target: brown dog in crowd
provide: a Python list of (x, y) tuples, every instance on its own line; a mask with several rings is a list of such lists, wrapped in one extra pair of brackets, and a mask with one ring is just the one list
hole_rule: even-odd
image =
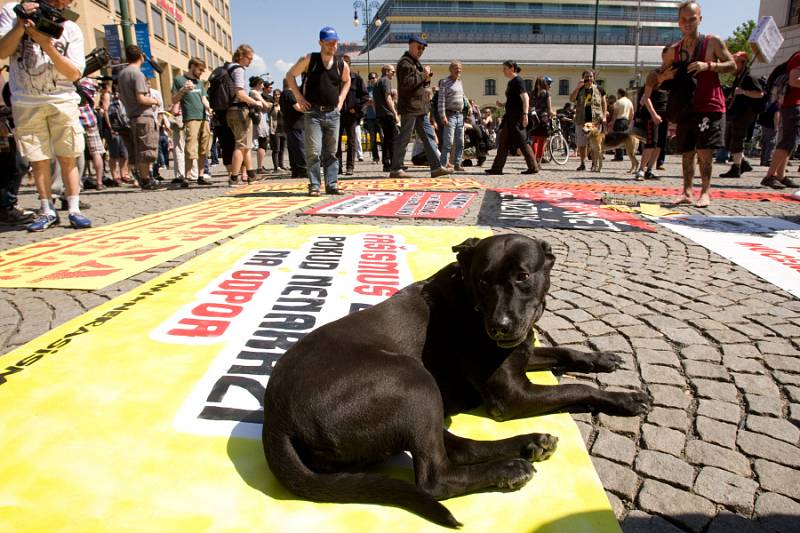
[(606, 151), (621, 148), (625, 148), (631, 161), (631, 167), (629, 172), (634, 173), (638, 170), (639, 164), (636, 154), (639, 142), (638, 138), (629, 132), (613, 132), (605, 133), (594, 124), (590, 122), (583, 124), (583, 130), (587, 137), (589, 144), (589, 148), (592, 161), (592, 171), (602, 171), (603, 155)]

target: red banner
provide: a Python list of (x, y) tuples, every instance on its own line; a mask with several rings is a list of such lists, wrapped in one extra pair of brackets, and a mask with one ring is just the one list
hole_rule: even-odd
[(372, 191), (374, 192), (358, 193), (333, 203), (306, 211), (304, 214), (339, 216), (365, 216), (407, 218), (440, 219), (455, 219), (464, 214), (466, 209), (476, 196), (476, 193), (469, 192), (393, 191)]

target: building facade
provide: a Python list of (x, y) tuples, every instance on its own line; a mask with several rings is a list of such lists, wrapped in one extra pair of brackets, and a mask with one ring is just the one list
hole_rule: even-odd
[(795, 52), (800, 50), (800, 0), (760, 0), (759, 17), (772, 16), (784, 37), (784, 42), (773, 60), (770, 64), (754, 62), (750, 71), (757, 76), (763, 75), (768, 76), (774, 67), (787, 60)]
[[(677, 10), (680, 0), (604, 0), (596, 4), (595, 0), (479, 0), (471, 1), (449, 0), (385, 0), (377, 11), (370, 27), (368, 45), (372, 70), (379, 70), (381, 63), (395, 63), (402, 54), (410, 34), (422, 34), (430, 44), (422, 60), (434, 66), (437, 75), (447, 76), (447, 63), (458, 58), (464, 65), (463, 77), (467, 94), (482, 106), (490, 106), (503, 97), (506, 81), (502, 76), (500, 65), (506, 59), (516, 60), (523, 70), (522, 76), (531, 82), (537, 77), (546, 75), (555, 79), (552, 92), (554, 106), (559, 107), (565, 103), (584, 70), (591, 68), (594, 55), (599, 78), (610, 93), (620, 88), (633, 89), (643, 74), (660, 65), (660, 48), (679, 39), (680, 32), (677, 26)], [(353, 60), (357, 70), (365, 71), (366, 58), (364, 53)], [(595, 50), (595, 9), (597, 5), (597, 46)]]
[[(85, 40), (85, 49), (87, 53), (94, 48), (107, 46), (103, 25), (118, 24), (121, 42), (122, 37), (120, 1), (127, 2), (131, 24), (144, 22), (148, 24), (152, 55), (164, 70), (152, 86), (159, 88), (167, 101), (170, 93), (173, 78), (187, 69), (189, 57), (201, 57), (209, 66), (209, 70), (231, 58), (233, 48), (229, 0), (76, 0), (71, 7), (81, 16), (77, 22), (83, 32)], [(134, 44), (136, 39), (131, 27)]]

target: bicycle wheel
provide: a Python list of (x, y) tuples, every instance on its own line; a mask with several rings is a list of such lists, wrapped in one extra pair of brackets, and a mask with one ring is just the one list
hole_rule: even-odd
[(569, 156), (569, 147), (562, 133), (557, 133), (550, 137), (546, 151), (552, 161), (559, 165), (564, 165), (568, 162)]

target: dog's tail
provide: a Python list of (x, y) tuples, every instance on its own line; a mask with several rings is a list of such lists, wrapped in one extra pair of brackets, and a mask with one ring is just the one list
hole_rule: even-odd
[(325, 474), (312, 471), (302, 461), (288, 435), (273, 431), (264, 431), (264, 447), (266, 458), (272, 472), (279, 481), (294, 494), (313, 501), (341, 503), (366, 503), (388, 505), (403, 508), (444, 527), (458, 528), (462, 526), (449, 511), (448, 509), (412, 483), (378, 474), (356, 473), (345, 473)]

